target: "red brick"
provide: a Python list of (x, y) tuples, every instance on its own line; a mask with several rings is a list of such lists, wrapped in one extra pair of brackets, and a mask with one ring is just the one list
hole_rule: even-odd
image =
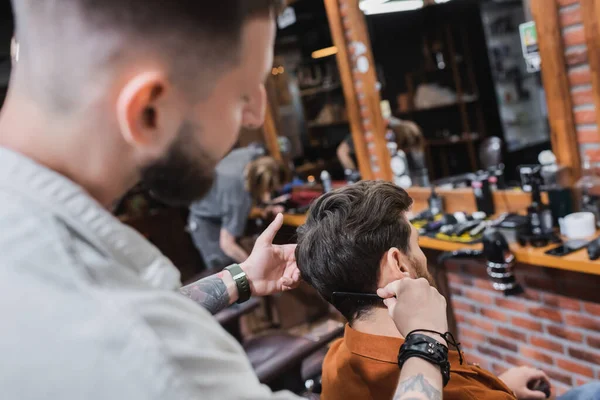
[(517, 301), (504, 298), (497, 298), (495, 301), (496, 305), (502, 308), (520, 312), (526, 312), (527, 310), (527, 306), (521, 301)]
[(547, 369), (544, 369), (544, 371), (548, 376), (550, 378), (553, 380), (563, 383), (567, 385), (572, 386), (573, 382), (573, 378), (570, 376), (561, 372), (559, 372)]
[(585, 365), (579, 363), (564, 359), (557, 359), (557, 366), (563, 370), (571, 372), (579, 375), (586, 376), (592, 378), (594, 377), (594, 373), (593, 369)]
[(462, 275), (456, 274), (448, 274), (448, 279), (449, 283), (454, 284), (456, 284), (462, 286), (472, 286), (472, 279), (468, 277)]
[(563, 38), (565, 46), (571, 46), (576, 45), (585, 44), (585, 32), (582, 26), (570, 29), (566, 32), (563, 33)]
[(558, 5), (562, 7), (573, 4), (578, 3), (579, 3), (579, 0), (557, 0)]
[(579, 300), (573, 299), (567, 297), (556, 295), (546, 293), (543, 297), (544, 303), (549, 306), (555, 307), (561, 309), (566, 309), (576, 311), (581, 311), (581, 304)]
[(455, 318), (456, 320), (459, 325), (464, 324), (466, 321), (466, 317), (461, 313), (456, 312), (456, 309), (455, 311)]
[(581, 378), (576, 378), (576, 382), (575, 386), (577, 387), (585, 385), (591, 382), (590, 380), (586, 380)]
[(526, 287), (525, 292), (521, 297), (533, 301), (540, 301), (541, 297), (541, 295), (539, 291), (533, 289), (527, 288)]
[(488, 305), (492, 304), (493, 302), (492, 296), (488, 294), (475, 291), (471, 290), (465, 290), (464, 295), (468, 298), (478, 303)]
[(512, 354), (507, 354), (504, 356), (504, 360), (508, 363), (516, 367), (524, 366), (528, 366), (531, 365), (531, 362), (526, 361)]
[(463, 350), (466, 349), (472, 350), (476, 348), (476, 346), (475, 342), (468, 339), (462, 339), (462, 336), (460, 342), (461, 343), (461, 347)]
[(527, 346), (521, 346), (520, 351), (521, 354), (524, 358), (534, 360), (541, 362), (545, 364), (554, 364), (554, 358), (549, 355)]
[(574, 9), (562, 11), (560, 13), (560, 26), (565, 27), (572, 25), (577, 24), (582, 22), (582, 16), (580, 8), (574, 8)]
[(590, 89), (586, 89), (574, 91), (572, 93), (571, 92), (574, 105), (593, 104), (594, 104), (594, 96), (593, 91), (590, 87)]
[(475, 287), (486, 290), (494, 291), (492, 282), (488, 280), (478, 279), (474, 279), (473, 283)]
[(461, 269), (459, 265), (455, 263), (447, 262), (445, 266), (445, 268), (448, 274), (448, 276), (460, 274), (461, 273)]
[(578, 144), (579, 143), (596, 143), (600, 142), (600, 131), (599, 133), (597, 129), (585, 129), (581, 130), (578, 130), (577, 135)]
[(526, 342), (527, 337), (525, 333), (520, 332), (510, 329), (502, 327), (498, 327), (498, 335), (504, 338), (508, 338), (517, 340), (522, 342)]
[(600, 150), (599, 150), (590, 149), (585, 152), (586, 155), (590, 160), (591, 161), (595, 162), (600, 161)]
[(465, 329), (460, 329), (460, 334), (461, 342), (464, 338), (468, 338), (481, 342), (485, 342), (486, 338), (487, 337), (483, 334), (473, 330), (472, 329), (464, 328)]
[(462, 296), (463, 294), (463, 293), (462, 289), (455, 287), (450, 287), (450, 292), (452, 296)]
[(591, 77), (591, 73), (589, 68), (582, 69), (577, 70), (568, 72), (568, 77), (570, 85), (573, 86), (587, 84), (591, 83), (592, 78)]
[(584, 308), (586, 312), (592, 314), (596, 316), (600, 316), (600, 304), (588, 303), (584, 303)]
[(575, 111), (575, 122), (582, 125), (585, 124), (591, 124), (596, 123), (596, 113), (595, 109), (591, 110), (581, 110)]
[(481, 319), (474, 317), (476, 318), (470, 317), (472, 318), (467, 318), (466, 323), (472, 326), (477, 327), (485, 331), (492, 332), (496, 326), (492, 323)]
[(508, 368), (503, 365), (492, 363), (491, 367), (491, 371), (497, 376), (498, 376), (502, 374), (507, 371)]
[(466, 274), (473, 277), (478, 278), (488, 279), (487, 273), (485, 267), (479, 263), (480, 264), (474, 264), (470, 263), (472, 264), (467, 264), (463, 265), (463, 269)]
[(597, 337), (591, 336), (589, 336), (587, 340), (588, 345), (593, 348), (598, 349), (600, 349), (600, 337), (596, 336)]
[(497, 351), (487, 346), (483, 345), (479, 345), (478, 347), (477, 345), (477, 350), (482, 354), (499, 359), (503, 356)]
[(589, 60), (587, 49), (582, 49), (584, 50), (570, 51), (565, 54), (566, 64), (571, 67), (578, 66), (584, 64), (588, 64)]
[(543, 328), (541, 323), (528, 318), (514, 317), (512, 319), (512, 323), (516, 326), (530, 330), (535, 331), (542, 332)]
[(600, 332), (600, 318), (587, 317), (579, 315), (574, 314), (572, 315), (566, 315), (566, 323), (573, 326), (591, 330), (596, 332)]
[(525, 276), (524, 280), (526, 285), (531, 288), (532, 288), (544, 291), (553, 292), (558, 292), (558, 283), (554, 280), (547, 277), (541, 276)]
[(578, 332), (570, 330), (566, 328), (558, 326), (547, 326), (547, 330), (549, 334), (556, 337), (574, 342), (582, 342), (583, 338), (582, 334)]
[(488, 338), (488, 342), (493, 345), (513, 352), (517, 352), (518, 350), (518, 345), (513, 342), (498, 338)]
[(570, 348), (568, 354), (574, 358), (589, 362), (596, 365), (600, 365), (600, 353), (578, 349)]
[(507, 322), (509, 319), (506, 313), (501, 312), (499, 311), (487, 309), (481, 309), (481, 314), (486, 317), (494, 320), (500, 322)]
[(486, 369), (489, 361), (486, 359), (478, 356), (476, 355), (470, 354), (465, 356), (465, 362), (469, 365), (478, 365)]
[(530, 343), (537, 348), (541, 348), (556, 352), (563, 353), (564, 349), (563, 345), (557, 342), (550, 340), (537, 336), (532, 336), (530, 339)]
[(451, 300), (453, 308), (457, 310), (461, 310), (469, 312), (474, 313), (477, 311), (476, 307), (472, 305), (462, 301), (455, 298), (452, 298)]
[(563, 320), (562, 316), (560, 312), (546, 307), (535, 307), (529, 309), (529, 313), (534, 316), (539, 318), (546, 319), (556, 322), (562, 322)]

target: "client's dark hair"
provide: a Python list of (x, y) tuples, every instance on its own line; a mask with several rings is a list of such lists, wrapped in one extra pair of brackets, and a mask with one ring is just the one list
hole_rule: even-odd
[[(296, 251), (297, 262), (302, 274), (303, 279), (313, 286), (327, 301), (332, 302), (332, 292), (376, 293), (379, 276), (380, 263), (384, 253), (394, 246), (408, 254), (411, 231), (411, 226), (405, 215), (413, 203), (405, 190), (391, 183), (379, 181), (364, 181), (356, 184), (325, 194), (311, 206), (306, 223), (298, 229), (298, 245)], [(337, 304), (331, 303), (351, 322), (359, 317), (371, 307), (373, 303), (350, 301), (345, 301)]]

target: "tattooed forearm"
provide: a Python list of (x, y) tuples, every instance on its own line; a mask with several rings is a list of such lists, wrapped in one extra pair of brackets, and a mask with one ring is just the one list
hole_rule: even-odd
[(442, 392), (429, 383), (429, 381), (421, 373), (400, 383), (393, 400), (442, 400)]
[(189, 285), (182, 288), (180, 292), (208, 310), (213, 315), (228, 307), (230, 303), (230, 299), (226, 285), (220, 277), (216, 276), (212, 276)]

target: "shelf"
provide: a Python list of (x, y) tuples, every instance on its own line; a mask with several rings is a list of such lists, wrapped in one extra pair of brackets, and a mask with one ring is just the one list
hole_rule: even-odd
[[(458, 107), (460, 103), (455, 103), (444, 105), (428, 108), (412, 110), (413, 111), (397, 112), (395, 114), (397, 117), (414, 115), (415, 114), (420, 114), (430, 112), (442, 111), (446, 111), (453, 108)], [(467, 105), (478, 103), (478, 99), (473, 99), (475, 100), (464, 101), (464, 104)]]
[(471, 134), (473, 135), (461, 136), (456, 136), (445, 139), (426, 139), (426, 146), (434, 147), (446, 146), (458, 144), (462, 144), (481, 140), (480, 134)]
[(307, 89), (301, 90), (300, 93), (302, 97), (306, 97), (311, 96), (322, 93), (325, 93), (337, 90), (341, 88), (341, 84), (334, 84), (324, 87), (318, 87)]
[(327, 128), (341, 126), (345, 125), (349, 125), (349, 121), (335, 121), (337, 122), (327, 123), (309, 122), (308, 124), (308, 128)]

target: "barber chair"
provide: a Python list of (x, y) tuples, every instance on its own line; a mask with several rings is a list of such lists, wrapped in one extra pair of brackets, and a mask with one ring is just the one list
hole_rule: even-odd
[(261, 383), (268, 385), (273, 390), (287, 390), (297, 393), (305, 393), (307, 389), (309, 395), (320, 390), (320, 378), (323, 360), (327, 350), (327, 345), (334, 339), (343, 335), (344, 327), (342, 323), (329, 323), (327, 329), (316, 329), (302, 336), (295, 335), (284, 331), (276, 331), (257, 336), (244, 341), (241, 337), (239, 327), (240, 317), (256, 309), (260, 302), (254, 298), (246, 303), (234, 306), (231, 310), (225, 310), (216, 316), (217, 320), (235, 337), (241, 342)]

